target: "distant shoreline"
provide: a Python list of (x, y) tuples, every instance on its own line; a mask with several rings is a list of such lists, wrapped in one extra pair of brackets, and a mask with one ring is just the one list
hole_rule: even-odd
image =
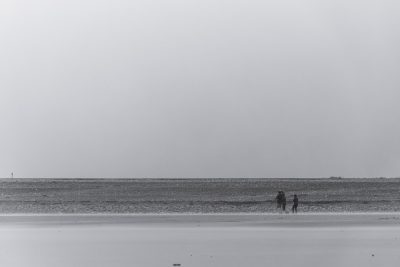
[(395, 213), (329, 213), (288, 215), (284, 214), (4, 214), (0, 215), (0, 227), (9, 226), (68, 226), (81, 225), (96, 226), (128, 225), (137, 226), (190, 227), (216, 227), (220, 226), (227, 227), (335, 227), (350, 227), (354, 226), (361, 227), (386, 226), (395, 227), (400, 227), (400, 212)]

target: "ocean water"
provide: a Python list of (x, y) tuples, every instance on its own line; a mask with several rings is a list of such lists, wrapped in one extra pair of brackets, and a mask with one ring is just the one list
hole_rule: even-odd
[(400, 212), (400, 179), (0, 179), (0, 213), (153, 213), (247, 213), (278, 212), (274, 199), (278, 190), (283, 190), (287, 198), (287, 209), (291, 209), (293, 194), (297, 194), (299, 198), (299, 212)]

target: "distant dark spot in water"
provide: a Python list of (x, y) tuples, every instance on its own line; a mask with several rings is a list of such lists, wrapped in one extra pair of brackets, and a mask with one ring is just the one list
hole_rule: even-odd
[(372, 254), (370, 255), (373, 257), (376, 255)]
[(173, 264), (173, 266), (180, 266), (182, 265), (178, 263), (174, 263), (176, 264)]

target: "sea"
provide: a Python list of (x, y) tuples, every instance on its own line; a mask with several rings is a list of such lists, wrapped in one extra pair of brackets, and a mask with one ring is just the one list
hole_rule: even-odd
[(0, 179), (0, 214), (34, 214), (88, 214), (111, 213), (126, 214), (207, 213), (279, 213), (275, 199), (278, 191), (284, 191), (287, 199), (287, 211), (291, 209), (294, 193), (298, 196), (299, 202), (298, 213), (339, 212), (400, 212), (400, 179), (376, 178), (356, 178), (352, 179), (336, 178), (307, 179), (303, 178), (274, 179), (226, 178), (204, 179), (47, 179)]

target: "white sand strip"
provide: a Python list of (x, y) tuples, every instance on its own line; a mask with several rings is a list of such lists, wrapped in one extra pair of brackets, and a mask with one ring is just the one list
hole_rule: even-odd
[[(87, 216), (83, 219), (79, 216), (27, 216), (23, 217), (13, 216), (0, 216), (0, 266), (14, 267), (93, 266), (99, 267), (108, 266), (171, 266), (178, 264), (197, 267), (210, 266), (228, 267), (237, 266), (261, 267), (270, 266), (380, 266), (400, 266), (400, 226), (395, 216), (377, 217), (367, 215), (287, 216), (248, 216), (173, 216), (169, 217), (159, 216)], [(4, 221), (4, 217), (18, 219), (17, 226), (10, 221)], [(284, 228), (277, 224), (269, 224), (264, 221), (285, 222)], [(118, 222), (122, 217), (129, 218), (130, 222)], [(29, 223), (33, 217), (43, 219)], [(55, 220), (50, 223), (44, 223), (50, 217)], [(366, 224), (360, 223), (367, 219), (372, 223)], [(66, 217), (72, 220), (65, 224)], [(88, 222), (81, 225), (80, 220)], [(109, 223), (104, 218), (112, 219)]]

